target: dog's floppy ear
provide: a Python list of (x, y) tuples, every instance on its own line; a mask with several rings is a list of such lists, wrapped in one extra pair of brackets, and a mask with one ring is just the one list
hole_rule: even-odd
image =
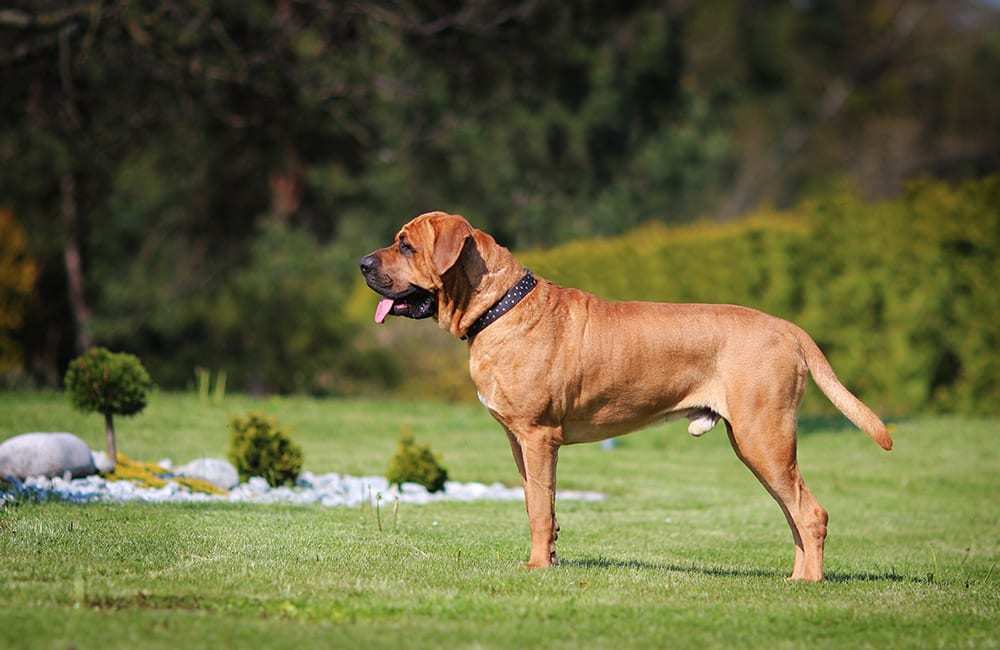
[(432, 260), (435, 273), (440, 276), (449, 270), (458, 260), (467, 239), (473, 235), (472, 229), (469, 223), (463, 218), (455, 216), (449, 216), (434, 221), (435, 239)]

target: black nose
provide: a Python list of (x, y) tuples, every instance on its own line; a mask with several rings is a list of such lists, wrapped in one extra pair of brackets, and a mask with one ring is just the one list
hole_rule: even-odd
[(377, 264), (377, 260), (375, 256), (370, 254), (365, 256), (366, 257), (361, 258), (359, 265), (362, 273), (367, 274), (373, 271)]

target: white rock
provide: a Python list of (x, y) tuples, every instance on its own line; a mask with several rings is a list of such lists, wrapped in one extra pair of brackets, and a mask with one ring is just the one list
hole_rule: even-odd
[(86, 476), (96, 471), (89, 447), (78, 437), (71, 433), (28, 433), (13, 437), (0, 444), (0, 477), (8, 476), (20, 479), (36, 476), (61, 476), (67, 472), (74, 477)]
[(114, 464), (112, 464), (109, 456), (104, 451), (92, 451), (92, 461), (97, 471), (106, 473), (107, 472), (111, 472), (114, 468)]
[(404, 482), (401, 487), (402, 488), (398, 491), (403, 494), (424, 494), (428, 493), (427, 489), (422, 485), (417, 483), (411, 482)]
[(201, 458), (176, 468), (173, 473), (180, 476), (205, 480), (220, 488), (228, 490), (239, 484), (239, 477), (238, 472), (234, 466), (224, 459), (212, 458)]
[(249, 478), (246, 484), (250, 492), (262, 493), (266, 493), (270, 487), (265, 478), (256, 476)]

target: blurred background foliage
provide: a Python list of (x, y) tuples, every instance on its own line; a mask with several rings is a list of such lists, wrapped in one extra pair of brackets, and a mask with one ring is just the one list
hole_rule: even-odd
[(449, 399), (475, 396), (466, 376), (464, 348), (426, 323), (398, 322), (377, 329), (369, 323), (374, 299), (355, 279), (357, 257), (387, 240), (409, 217), (432, 208), (460, 212), (518, 252), (543, 276), (611, 297), (744, 303), (799, 321), (817, 338), (848, 385), (887, 411), (1000, 409), (997, 354), (998, 280), (1000, 133), (1000, 9), (987, 0), (814, 0), (593, 2), (455, 0), (348, 3), (329, 0), (143, 1), (37, 0), (5, 3), (0, 13), (0, 371), (8, 384), (56, 385), (72, 355), (94, 343), (139, 354), (161, 387), (192, 385), (196, 366), (226, 371), (235, 390), (335, 394), (382, 391)]
[(24, 314), (29, 303), (37, 274), (37, 268), (29, 255), (25, 230), (15, 221), (10, 211), (0, 209), (0, 373), (18, 373), (22, 367), (23, 359), (15, 334), (25, 326)]

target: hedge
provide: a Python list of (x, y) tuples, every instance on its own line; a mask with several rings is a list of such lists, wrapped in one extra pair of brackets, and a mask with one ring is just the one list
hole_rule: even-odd
[[(527, 266), (556, 283), (578, 287), (608, 298), (745, 304), (794, 321), (811, 333), (827, 354), (844, 383), (878, 409), (889, 414), (935, 411), (999, 413), (1000, 405), (1000, 176), (953, 186), (937, 182), (914, 183), (902, 198), (869, 204), (846, 192), (787, 212), (763, 212), (731, 224), (705, 223), (681, 227), (649, 225), (618, 238), (578, 241), (556, 248), (519, 255)], [(809, 400), (811, 410), (828, 410), (821, 400)]]
[[(843, 382), (883, 415), (899, 415), (920, 412), (1000, 413), (1000, 176), (953, 185), (937, 182), (914, 183), (899, 199), (867, 203), (848, 191), (784, 211), (762, 211), (732, 223), (704, 222), (674, 227), (652, 222), (620, 237), (577, 240), (554, 248), (518, 252), (518, 259), (540, 276), (608, 298), (745, 304), (794, 321), (811, 333), (829, 357)], [(468, 379), (465, 347), (408, 320), (380, 329), (379, 347), (388, 348), (405, 372), (401, 392), (414, 397), (475, 399), (475, 391)], [(804, 407), (807, 412), (832, 413), (830, 403), (813, 390)], [(361, 286), (366, 320), (370, 319), (370, 291)]]

